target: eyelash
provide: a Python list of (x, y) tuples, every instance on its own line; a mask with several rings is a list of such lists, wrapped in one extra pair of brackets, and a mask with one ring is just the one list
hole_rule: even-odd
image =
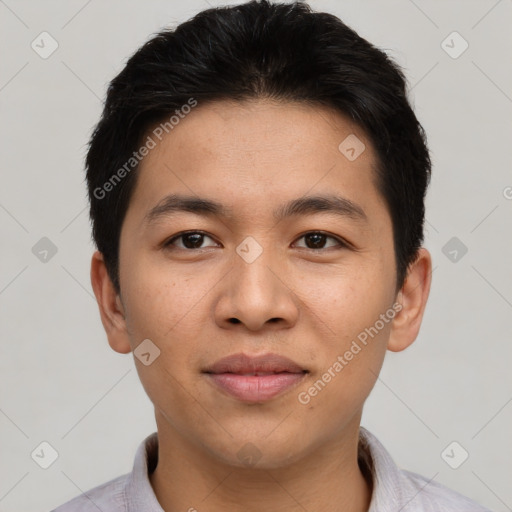
[[(300, 236), (297, 240), (301, 239), (308, 235), (315, 234), (325, 235), (327, 239), (331, 239), (336, 241), (338, 245), (337, 247), (331, 247), (316, 249), (305, 247), (300, 248), (317, 253), (331, 249), (349, 248), (350, 244), (342, 239), (322, 231), (308, 231)], [(171, 238), (164, 242), (163, 246), (165, 249), (172, 250), (177, 249), (189, 252), (201, 251), (201, 248), (191, 249), (189, 248), (173, 247), (173, 243), (177, 240), (187, 235), (194, 234), (200, 234), (205, 236), (214, 240), (208, 233), (196, 230), (194, 231), (187, 231), (176, 234)]]

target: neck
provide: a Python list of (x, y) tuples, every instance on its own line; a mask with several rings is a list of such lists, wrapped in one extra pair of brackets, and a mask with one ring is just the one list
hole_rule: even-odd
[(149, 475), (151, 484), (159, 503), (166, 512), (192, 511), (224, 512), (227, 508), (231, 512), (241, 512), (266, 510), (273, 512), (303, 512), (307, 510), (321, 510), (325, 512), (367, 512), (371, 499), (371, 482), (367, 482), (358, 465), (357, 454), (359, 423), (350, 426), (336, 438), (320, 447), (313, 449), (305, 456), (288, 465), (264, 469), (253, 467), (240, 467), (228, 464), (208, 455), (205, 449), (193, 445), (186, 439), (170, 428), (169, 423), (160, 421), (157, 415), (159, 447), (158, 452), (158, 463), (154, 472)]

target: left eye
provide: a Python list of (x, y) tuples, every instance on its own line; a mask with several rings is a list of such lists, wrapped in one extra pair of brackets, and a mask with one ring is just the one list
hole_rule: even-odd
[[(200, 231), (193, 231), (191, 232), (181, 233), (168, 240), (164, 245), (166, 247), (176, 247), (182, 249), (188, 249), (192, 250), (196, 249), (200, 249), (206, 238), (214, 241), (211, 237)], [(330, 236), (322, 232), (310, 232), (301, 236), (298, 240), (305, 239), (305, 247), (301, 246), (304, 248), (314, 250), (321, 250), (327, 248), (325, 245), (328, 240), (335, 242), (330, 247), (346, 247), (346, 244), (341, 240), (333, 236)], [(181, 241), (181, 244), (177, 244), (176, 241)]]
[(326, 234), (321, 232), (312, 232), (304, 234), (298, 239), (304, 239), (306, 243), (306, 249), (318, 250), (325, 249), (324, 245), (328, 239), (332, 240), (335, 242), (333, 246), (336, 247), (342, 247), (347, 246), (341, 240), (335, 237)]

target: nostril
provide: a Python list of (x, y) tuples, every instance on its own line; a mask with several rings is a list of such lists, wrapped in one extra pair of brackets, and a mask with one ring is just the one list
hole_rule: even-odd
[(230, 318), (229, 321), (231, 323), (236, 324), (241, 323), (239, 322), (241, 321), (236, 318)]

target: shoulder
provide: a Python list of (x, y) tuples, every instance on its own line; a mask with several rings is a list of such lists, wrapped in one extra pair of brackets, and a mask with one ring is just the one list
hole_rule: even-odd
[(413, 497), (410, 502), (409, 507), (404, 508), (404, 512), (418, 510), (429, 512), (437, 512), (441, 510), (452, 512), (491, 512), (491, 511), (465, 496), (433, 480), (429, 480), (423, 476), (413, 472), (404, 470), (400, 470), (401, 477), (410, 489)]
[(437, 482), (433, 478), (429, 479), (417, 473), (399, 468), (387, 450), (374, 435), (363, 427), (360, 428), (359, 460), (361, 465), (367, 468), (366, 473), (370, 473), (373, 480), (373, 491), (370, 512), (379, 512), (399, 509), (404, 512), (491, 512), (491, 511), (459, 493)]
[(87, 491), (79, 495), (50, 512), (98, 512), (99, 509), (103, 512), (125, 512), (126, 508), (125, 489), (126, 481), (130, 474), (125, 474)]

